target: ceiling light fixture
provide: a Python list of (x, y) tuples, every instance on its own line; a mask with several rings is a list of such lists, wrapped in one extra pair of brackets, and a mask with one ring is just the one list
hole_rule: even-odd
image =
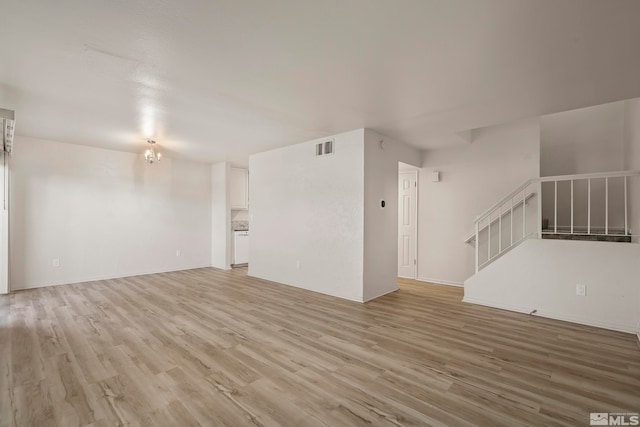
[(147, 141), (150, 146), (145, 152), (145, 159), (148, 164), (152, 164), (160, 161), (162, 157), (162, 154), (158, 151), (157, 151), (155, 147), (156, 141), (153, 140), (149, 140)]

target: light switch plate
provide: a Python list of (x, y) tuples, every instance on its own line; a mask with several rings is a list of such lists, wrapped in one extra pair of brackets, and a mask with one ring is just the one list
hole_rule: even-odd
[(576, 287), (576, 295), (581, 296), (586, 296), (586, 285), (582, 284), (577, 284)]

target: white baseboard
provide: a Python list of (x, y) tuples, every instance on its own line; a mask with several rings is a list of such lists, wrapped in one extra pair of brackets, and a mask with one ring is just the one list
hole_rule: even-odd
[(115, 275), (101, 276), (89, 276), (77, 278), (66, 279), (44, 283), (31, 284), (27, 285), (24, 284), (20, 285), (11, 285), (10, 292), (15, 291), (62, 285), (69, 284), (73, 284), (105, 280), (109, 280), (130, 277), (153, 274), (165, 273), (203, 268), (213, 268), (209, 263), (205, 265), (201, 265), (187, 266), (183, 268), (162, 270), (147, 271), (127, 272)]
[(296, 284), (279, 281), (272, 278), (262, 276), (254, 274), (250, 269), (247, 274), (248, 277), (256, 278), (262, 280), (268, 281), (276, 284), (288, 286), (312, 292), (333, 297), (359, 303), (363, 303), (364, 302), (362, 298), (338, 295), (323, 291), (309, 288), (301, 286)]
[(394, 292), (400, 289), (398, 288), (393, 289), (388, 291), (385, 291), (381, 293), (380, 294), (369, 298), (365, 300), (363, 300), (364, 303), (368, 302), (383, 296)]
[(213, 263), (209, 266), (216, 269), (225, 270), (230, 270), (232, 269), (231, 265), (222, 266), (216, 265), (215, 265)]
[(427, 282), (436, 284), (452, 286), (459, 287), (464, 287), (464, 283), (457, 282), (453, 281), (448, 281), (439, 279), (435, 279), (418, 277), (418, 278), (414, 279), (423, 282)]
[(252, 277), (287, 286), (295, 287), (296, 288), (321, 294), (350, 301), (361, 303), (365, 303), (372, 300), (383, 296), (396, 291), (400, 288), (397, 288), (383, 292), (378, 295), (369, 298), (365, 300), (363, 297), (359, 298), (355, 298), (347, 296), (333, 294), (325, 291), (304, 287), (296, 284), (279, 281), (268, 277), (264, 277), (256, 275), (249, 271), (247, 275), (250, 277)]
[(522, 313), (529, 314), (534, 310), (536, 310), (535, 316), (544, 317), (574, 323), (628, 333), (637, 333), (636, 327), (631, 325), (621, 324), (616, 323), (566, 315), (561, 313), (551, 312), (533, 307), (525, 307), (476, 299), (465, 296), (462, 301), (466, 303), (481, 305), (490, 307)]

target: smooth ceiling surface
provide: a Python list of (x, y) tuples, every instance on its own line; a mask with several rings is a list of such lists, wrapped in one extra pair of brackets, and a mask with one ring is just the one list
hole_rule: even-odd
[(0, 106), (17, 110), (17, 134), (129, 151), (142, 151), (146, 137), (155, 137), (165, 150), (178, 156), (206, 161), (228, 160), (243, 163), (251, 153), (365, 126), (423, 149), (464, 142), (455, 133), (522, 118), (640, 96), (640, 1), (538, 0), (414, 0), (254, 0), (181, 0), (1, 0)]

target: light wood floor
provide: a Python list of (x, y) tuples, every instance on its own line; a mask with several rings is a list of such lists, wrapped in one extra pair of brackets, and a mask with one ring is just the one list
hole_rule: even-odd
[(202, 269), (21, 291), (0, 299), (0, 425), (173, 425), (288, 425), (295, 426), (400, 425), (588, 425), (589, 412), (640, 412), (640, 355), (635, 336), (461, 303), (462, 289), (402, 280), (399, 291), (363, 305), (252, 278), (242, 270)]

